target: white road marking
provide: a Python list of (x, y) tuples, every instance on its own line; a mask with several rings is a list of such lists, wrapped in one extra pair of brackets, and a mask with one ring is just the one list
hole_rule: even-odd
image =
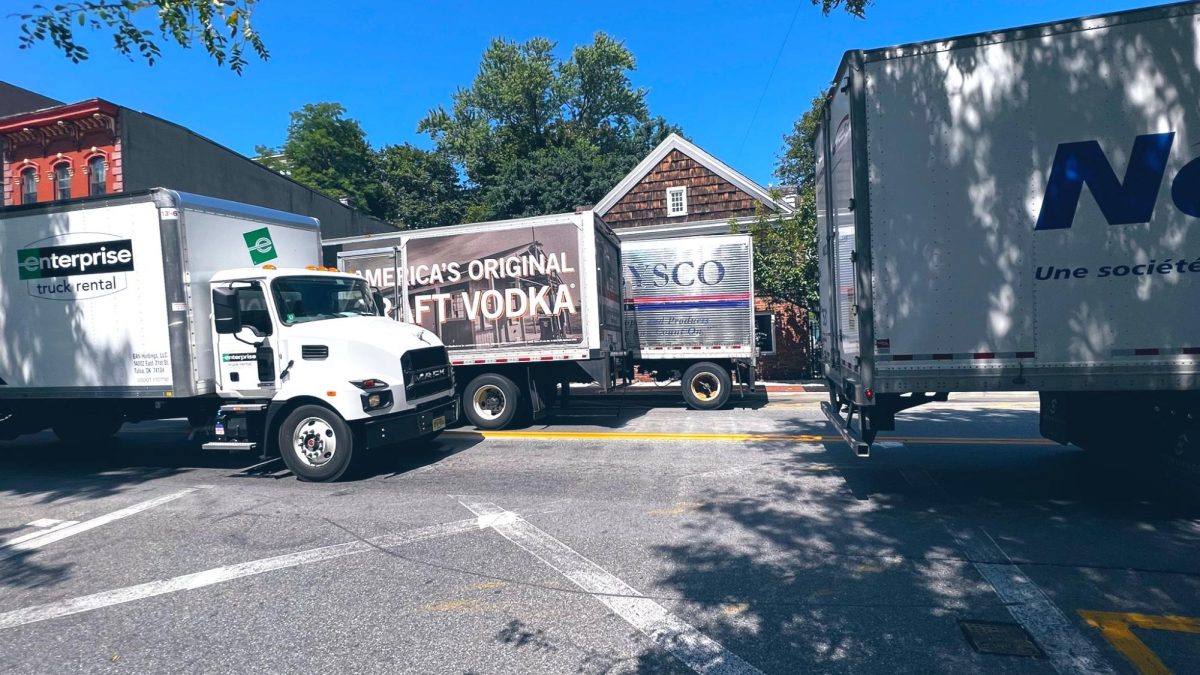
[(490, 503), (461, 503), (478, 516), (481, 525), (486, 521), (492, 529), (554, 569), (644, 634), (655, 644), (669, 652), (693, 670), (704, 675), (762, 675), (760, 671), (670, 612), (552, 536), (515, 514)]
[(480, 530), (481, 521), (478, 517), (415, 529), (393, 534), (312, 549), (248, 562), (214, 568), (199, 572), (21, 609), (0, 613), (0, 630), (91, 611), (166, 594), (197, 589), (249, 576), (408, 544), (423, 540)]
[[(34, 531), (5, 540), (0, 545), (0, 549), (25, 541), (77, 524), (78, 521), (58, 521), (50, 519), (42, 519), (28, 525), (40, 528)], [(33, 524), (35, 523), (42, 523), (48, 521), (52, 524), (39, 526)], [(2, 553), (0, 559), (3, 559)]]
[(983, 529), (977, 531), (951, 532), (974, 566), (990, 585), (1006, 606), (1011, 614), (1033, 637), (1042, 648), (1055, 670), (1060, 674), (1097, 675), (1111, 674), (1115, 672), (1096, 647), (1076, 629), (1068, 618), (1031, 579), (1024, 574), (1019, 568)]
[(27, 524), (28, 527), (41, 528), (47, 528), (65, 522), (60, 520), (46, 518), (33, 521)]
[(22, 552), (37, 549), (75, 535), (139, 513), (195, 492), (205, 486), (199, 486), (182, 490), (139, 503), (89, 520), (76, 523), (67, 527), (57, 528), (19, 542), (7, 544), (0, 549), (0, 560), (8, 559)]

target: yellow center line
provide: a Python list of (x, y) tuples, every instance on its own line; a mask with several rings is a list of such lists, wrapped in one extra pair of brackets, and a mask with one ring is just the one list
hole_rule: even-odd
[(1127, 613), (1078, 610), (1078, 614), (1092, 627), (1098, 629), (1108, 642), (1133, 664), (1142, 675), (1171, 675), (1172, 672), (1150, 648), (1132, 632), (1132, 628), (1192, 633), (1200, 633), (1200, 619), (1171, 615), (1148, 615), (1136, 613)]
[[(732, 433), (728, 434), (710, 433), (634, 432), (536, 431), (523, 430), (515, 431), (483, 431), (464, 429), (443, 432), (448, 435), (480, 437), (486, 439), (557, 440), (611, 440), (634, 441), (696, 441), (719, 442), (753, 442), (776, 441), (810, 443), (837, 442), (842, 440), (840, 436), (830, 435), (752, 433)], [(903, 437), (881, 437), (878, 442), (897, 442), (915, 444), (999, 445), (1055, 445), (1054, 441), (1038, 438), (941, 437), (925, 437), (907, 436)]]

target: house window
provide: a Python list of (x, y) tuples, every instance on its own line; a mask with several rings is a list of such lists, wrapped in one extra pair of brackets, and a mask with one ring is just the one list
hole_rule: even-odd
[(57, 164), (54, 168), (55, 192), (55, 198), (59, 200), (71, 199), (71, 174), (69, 165), (66, 162)]
[(770, 354), (774, 354), (776, 350), (775, 317), (774, 313), (760, 313), (755, 315), (755, 333), (756, 345), (760, 355)]
[(21, 171), (21, 204), (28, 204), (37, 202), (37, 170), (31, 166)]
[(687, 190), (686, 186), (681, 186), (666, 189), (667, 215), (670, 217), (682, 216), (687, 215)]
[(106, 163), (104, 157), (100, 156), (96, 156), (88, 160), (89, 195), (94, 196), (106, 194), (106, 184), (107, 176)]

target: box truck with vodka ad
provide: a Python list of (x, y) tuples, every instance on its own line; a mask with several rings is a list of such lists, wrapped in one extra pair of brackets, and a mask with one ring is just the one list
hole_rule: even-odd
[(340, 269), (365, 279), (384, 296), (390, 316), (411, 322), (438, 336), (448, 349), (455, 370), (464, 417), (481, 429), (497, 429), (544, 414), (563, 384), (567, 391), (571, 382), (595, 382), (607, 390), (625, 366), (621, 318), (619, 242), (610, 229), (590, 211), (325, 241), (326, 263), (336, 260)]
[(278, 452), (294, 475), (306, 480), (334, 480), (374, 448), (431, 437), (456, 419), (453, 373), (437, 336), (421, 327), (382, 319), (378, 300), (361, 278), (321, 267), (319, 223), (313, 218), (164, 189), (7, 208), (0, 215), (0, 405), (0, 439), (49, 429), (78, 449), (99, 451), (125, 422), (185, 417), (210, 440), (203, 446), (209, 450)]

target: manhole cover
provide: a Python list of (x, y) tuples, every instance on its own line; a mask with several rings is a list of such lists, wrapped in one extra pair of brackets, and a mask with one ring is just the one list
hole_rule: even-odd
[(1014, 623), (959, 620), (960, 625), (970, 645), (979, 653), (1044, 658), (1044, 653), (1025, 629)]

